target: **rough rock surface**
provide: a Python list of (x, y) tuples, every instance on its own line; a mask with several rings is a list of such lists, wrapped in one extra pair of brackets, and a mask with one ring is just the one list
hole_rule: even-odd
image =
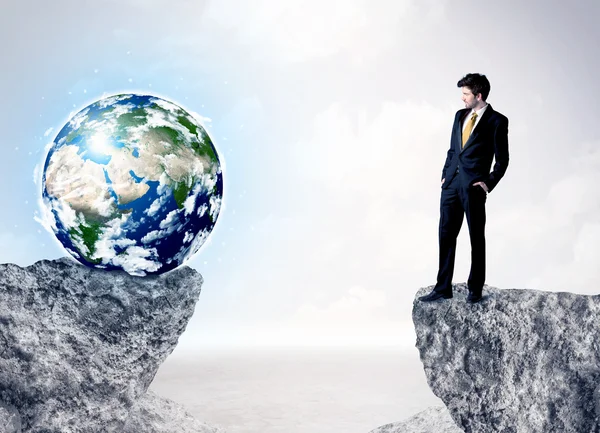
[[(430, 388), (444, 402), (458, 426), (468, 433), (502, 432), (507, 433), (540, 432), (582, 433), (599, 432), (600, 396), (600, 297), (580, 295), (565, 292), (555, 293), (527, 290), (501, 290), (489, 287), (484, 287), (484, 298), (480, 303), (471, 305), (465, 302), (467, 291), (465, 284), (454, 285), (454, 298), (426, 304), (415, 299), (413, 307), (413, 320), (416, 331), (418, 348)], [(419, 289), (417, 297), (428, 293), (433, 287)]]
[(195, 419), (181, 406), (171, 400), (161, 397), (149, 390), (137, 403), (131, 412), (122, 433), (226, 433), (223, 429), (206, 424)]
[(187, 266), (159, 276), (135, 277), (121, 271), (108, 272), (83, 266), (70, 259), (65, 258), (53, 261), (43, 260), (25, 268), (10, 264), (0, 264), (0, 401), (19, 410), (22, 431), (28, 433), (121, 432), (135, 402), (144, 395), (159, 366), (172, 351), (192, 314), (203, 282), (201, 275)]
[(1, 401), (0, 404), (0, 433), (21, 433), (21, 428), (20, 415), (15, 407), (3, 404)]
[(464, 433), (455, 423), (445, 407), (433, 407), (421, 412), (404, 421), (384, 425), (370, 432), (371, 433)]

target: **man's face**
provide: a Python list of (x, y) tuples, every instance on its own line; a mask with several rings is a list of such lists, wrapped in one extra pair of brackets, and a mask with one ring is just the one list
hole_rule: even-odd
[(462, 99), (465, 104), (465, 108), (467, 108), (471, 109), (475, 108), (478, 103), (478, 100), (469, 87), (462, 87)]

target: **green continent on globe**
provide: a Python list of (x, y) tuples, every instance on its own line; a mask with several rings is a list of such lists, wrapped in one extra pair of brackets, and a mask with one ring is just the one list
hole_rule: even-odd
[(174, 268), (195, 253), (206, 240), (216, 221), (222, 201), (222, 172), (217, 153), (210, 138), (197, 119), (176, 104), (154, 96), (125, 94), (102, 99), (78, 112), (59, 132), (46, 159), (43, 178), (43, 200), (50, 226), (67, 251), (84, 264), (110, 269), (123, 269), (135, 275), (165, 272)]

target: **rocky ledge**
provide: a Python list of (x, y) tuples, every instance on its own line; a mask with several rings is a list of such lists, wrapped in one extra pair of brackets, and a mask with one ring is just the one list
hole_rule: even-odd
[(130, 413), (122, 433), (226, 433), (223, 429), (206, 424), (195, 419), (181, 406), (173, 401), (157, 395), (149, 390), (139, 401)]
[(433, 407), (421, 412), (404, 421), (384, 425), (370, 432), (371, 433), (462, 433), (462, 430), (456, 425), (445, 407)]
[[(541, 432), (581, 433), (600, 432), (600, 297), (580, 295), (565, 292), (554, 293), (531, 290), (501, 290), (490, 287), (484, 287), (484, 299), (476, 304), (465, 303), (467, 291), (465, 284), (454, 285), (454, 298), (426, 304), (415, 299), (413, 310), (413, 320), (417, 337), (416, 342), (430, 388), (443, 401), (457, 425), (467, 433), (501, 432), (506, 433)], [(416, 298), (429, 292), (433, 287), (419, 289)]]
[[(203, 281), (200, 274), (185, 266), (160, 276), (135, 277), (123, 272), (87, 268), (68, 258), (51, 261), (44, 260), (25, 268), (10, 264), (0, 264), (0, 423), (16, 432), (31, 433), (120, 432), (213, 432), (199, 423), (195, 431), (189, 422), (185, 428), (177, 427), (184, 415), (181, 409), (165, 411), (165, 402), (146, 392), (160, 365), (173, 350), (193, 313)], [(161, 422), (170, 417), (171, 426), (164, 430), (160, 429)]]

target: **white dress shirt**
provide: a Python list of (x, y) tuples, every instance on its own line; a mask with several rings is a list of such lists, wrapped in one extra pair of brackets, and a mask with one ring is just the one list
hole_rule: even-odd
[(474, 112), (478, 113), (476, 118), (475, 123), (471, 132), (471, 134), (479, 122), (488, 105), (486, 102), (486, 105), (480, 109), (476, 111), (473, 108), (464, 119), (463, 124), (462, 130), (464, 131), (466, 125)]

